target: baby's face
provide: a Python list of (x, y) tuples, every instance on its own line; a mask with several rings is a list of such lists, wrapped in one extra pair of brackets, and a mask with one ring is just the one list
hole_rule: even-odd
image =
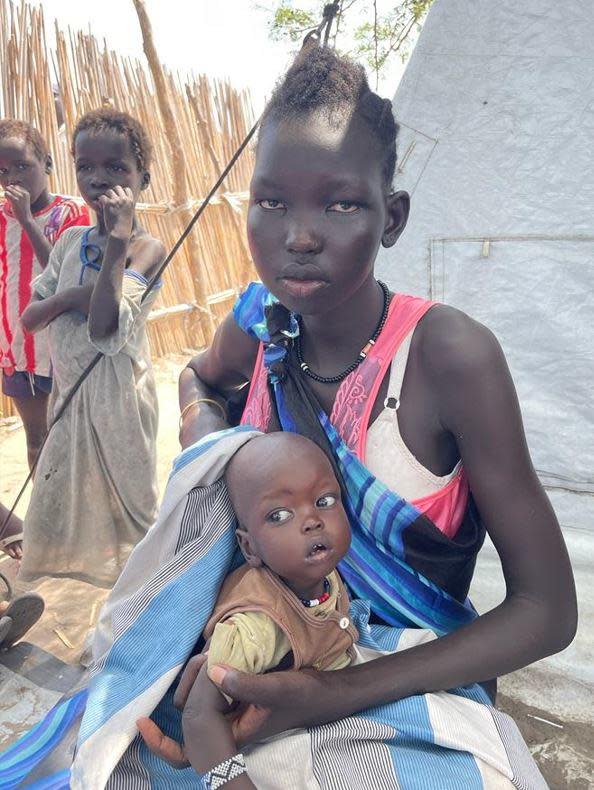
[(262, 450), (258, 464), (259, 474), (254, 474), (253, 458), (250, 463), (249, 484), (242, 486), (243, 491), (233, 499), (241, 529), (252, 553), (265, 565), (278, 574), (297, 595), (304, 598), (315, 597), (320, 583), (335, 567), (348, 551), (350, 543), (350, 526), (342, 504), (339, 486), (329, 461), (315, 445), (291, 434), (284, 434), (292, 439), (260, 445)]

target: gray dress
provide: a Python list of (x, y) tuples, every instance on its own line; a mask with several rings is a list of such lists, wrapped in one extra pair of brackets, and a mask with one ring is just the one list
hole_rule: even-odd
[[(123, 279), (118, 332), (100, 341), (90, 339), (86, 317), (73, 310), (59, 316), (49, 325), (49, 342), (53, 381), (48, 417), (49, 424), (80, 374), (100, 350), (104, 355), (75, 395), (63, 416), (51, 431), (39, 461), (32, 496), (24, 524), (23, 558), (19, 578), (26, 582), (45, 576), (76, 578), (103, 586), (113, 586), (132, 548), (140, 541), (155, 520), (157, 501), (156, 470), (157, 398), (146, 331), (146, 320), (158, 292), (153, 291), (141, 307), (140, 299), (147, 283), (143, 277), (127, 269)], [(47, 268), (33, 283), (33, 288), (44, 299), (69, 287), (97, 280), (98, 270), (82, 263), (81, 247), (86, 227), (66, 230), (53, 248)]]

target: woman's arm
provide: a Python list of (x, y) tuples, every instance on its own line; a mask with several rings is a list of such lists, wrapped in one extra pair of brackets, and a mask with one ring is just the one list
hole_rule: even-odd
[[(229, 708), (228, 704), (206, 674), (203, 655), (192, 660), (176, 692), (176, 702), (183, 711), (182, 720), (183, 746), (165, 735), (152, 720), (145, 718), (137, 722), (138, 729), (149, 749), (159, 757), (178, 769), (187, 768), (189, 764), (200, 774), (204, 774), (225, 761), (237, 755), (238, 751), (231, 724), (226, 717)], [(226, 784), (231, 790), (254, 790), (255, 787), (246, 772)], [(180, 692), (183, 698), (180, 705)]]
[(503, 354), (493, 334), (462, 314), (443, 308), (429, 312), (422, 331), (431, 342), (424, 342), (422, 363), (438, 396), (442, 425), (455, 436), (478, 509), (499, 554), (506, 583), (506, 597), (499, 606), (445, 637), (357, 666), (334, 672), (271, 673), (263, 678), (217, 668), (209, 672), (226, 694), (243, 701), (271, 708), (268, 724), (257, 734), (269, 735), (287, 727), (313, 725), (350, 715), (365, 708), (420, 693), (443, 690), (478, 682), (509, 673), (566, 647), (576, 634), (577, 612), (573, 579), (568, 556), (557, 520), (533, 468), (527, 449), (517, 397)]
[(186, 368), (182, 371), (179, 381), (179, 397), (180, 411), (183, 415), (180, 427), (180, 442), (183, 449), (209, 433), (229, 427), (221, 409), (209, 402), (196, 403), (201, 399), (213, 400), (226, 410), (226, 398), (230, 392), (246, 383), (251, 377), (257, 355), (258, 345), (257, 341), (246, 334), (236, 324), (232, 314), (229, 314), (217, 330), (211, 346), (204, 352), (191, 359)]
[(47, 265), (51, 251), (51, 244), (45, 236), (43, 230), (36, 222), (31, 211), (30, 194), (24, 188), (17, 186), (7, 186), (4, 193), (10, 202), (15, 217), (23, 229), (32, 245), (35, 255), (41, 266), (44, 270)]
[(31, 333), (35, 333), (47, 327), (56, 317), (69, 310), (76, 310), (84, 315), (88, 315), (93, 286), (89, 285), (71, 287), (44, 299), (35, 294), (27, 307), (21, 315), (21, 322), (25, 330)]

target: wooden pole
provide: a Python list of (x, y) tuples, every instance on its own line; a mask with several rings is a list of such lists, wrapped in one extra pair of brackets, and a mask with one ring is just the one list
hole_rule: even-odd
[[(191, 209), (184, 207), (190, 204), (191, 200), (187, 184), (185, 159), (180, 136), (172, 109), (164, 72), (154, 43), (151, 23), (143, 0), (133, 0), (138, 17), (143, 39), (143, 47), (154, 82), (160, 112), (163, 119), (171, 154), (174, 185), (174, 200), (176, 207), (180, 207), (180, 218), (183, 224), (189, 223), (193, 215)], [(194, 270), (194, 278), (195, 300), (204, 307), (206, 299), (202, 274), (200, 267), (201, 254), (193, 231), (187, 238), (188, 255)]]

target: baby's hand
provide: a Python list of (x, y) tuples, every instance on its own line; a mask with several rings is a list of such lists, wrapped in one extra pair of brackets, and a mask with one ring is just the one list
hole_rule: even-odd
[(112, 233), (125, 237), (129, 237), (132, 232), (135, 202), (131, 188), (118, 186), (108, 190), (105, 195), (99, 196), (99, 202), (102, 208), (105, 227), (108, 233)]
[(18, 222), (22, 225), (29, 223), (33, 218), (31, 210), (31, 206), (30, 195), (28, 191), (22, 187), (14, 185), (10, 185), (5, 188), (5, 194), (11, 205), (14, 215)]

